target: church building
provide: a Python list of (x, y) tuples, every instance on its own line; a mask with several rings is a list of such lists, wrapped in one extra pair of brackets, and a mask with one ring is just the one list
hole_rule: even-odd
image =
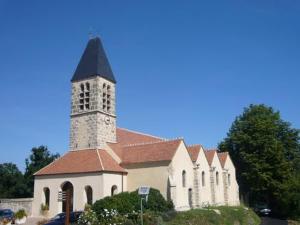
[(92, 204), (97, 200), (123, 192), (136, 190), (139, 186), (149, 186), (159, 190), (165, 198), (173, 201), (176, 210), (184, 210), (211, 205), (239, 205), (239, 189), (236, 180), (235, 168), (228, 153), (220, 153), (216, 150), (206, 150), (200, 145), (187, 145), (183, 139), (167, 139), (148, 134), (117, 127), (116, 100), (116, 79), (113, 73), (100, 39), (98, 37), (90, 39), (72, 78), (70, 129), (69, 151), (61, 157), (35, 173), (34, 196), (32, 215), (37, 216), (42, 214), (41, 206), (46, 204), (49, 208), (49, 217), (66, 210), (65, 204), (58, 200), (59, 192), (68, 190), (71, 195), (71, 210), (83, 210), (86, 204)]

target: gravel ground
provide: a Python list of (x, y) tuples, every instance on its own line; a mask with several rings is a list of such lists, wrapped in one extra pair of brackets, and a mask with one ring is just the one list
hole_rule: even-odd
[(25, 224), (23, 225), (36, 225), (38, 221), (43, 220), (43, 218), (41, 217), (28, 217)]
[(265, 217), (260, 218), (262, 219), (262, 224), (260, 225), (288, 225), (288, 222), (286, 220), (272, 219), (274, 218)]

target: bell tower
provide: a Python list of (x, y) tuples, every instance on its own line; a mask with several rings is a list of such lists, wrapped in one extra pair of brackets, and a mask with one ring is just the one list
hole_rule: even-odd
[(70, 143), (69, 148), (71, 150), (94, 149), (100, 149), (104, 147), (106, 142), (116, 143), (116, 121), (115, 98), (115, 91), (116, 81), (113, 74), (100, 39), (101, 38), (97, 37), (89, 40), (89, 41), (72, 78), (71, 111)]

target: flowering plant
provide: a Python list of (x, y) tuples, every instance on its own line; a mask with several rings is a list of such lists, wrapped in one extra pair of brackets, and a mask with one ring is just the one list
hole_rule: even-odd
[(2, 218), (4, 219), (0, 220), (0, 224), (5, 225), (9, 224), (10, 222), (11, 224), (11, 220), (10, 220), (6, 218)]
[(88, 210), (83, 212), (80, 216), (78, 220), (78, 224), (81, 225), (98, 225), (99, 223), (98, 219), (97, 218), (96, 213), (90, 209)]

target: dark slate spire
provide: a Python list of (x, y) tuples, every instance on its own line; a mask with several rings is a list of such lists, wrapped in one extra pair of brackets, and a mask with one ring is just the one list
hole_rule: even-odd
[(101, 41), (99, 37), (95, 37), (95, 38), (90, 39), (84, 52), (82, 56), (74, 74), (71, 80), (72, 82), (81, 80), (93, 77), (98, 76), (102, 77), (114, 83), (116, 83), (114, 76), (107, 58), (103, 47)]

